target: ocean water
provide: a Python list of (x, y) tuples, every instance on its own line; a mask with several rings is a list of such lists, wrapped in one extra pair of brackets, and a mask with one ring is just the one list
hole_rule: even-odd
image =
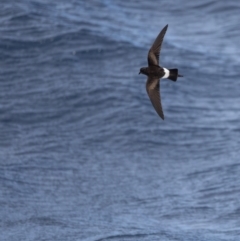
[[(202, 0), (177, 2), (172, 0), (159, 1), (81, 0), (56, 1), (36, 0), (9, 1), (2, 0), (0, 4), (0, 176), (0, 240), (7, 241), (31, 240), (96, 241), (236, 241), (240, 240), (240, 31), (240, 2), (235, 0), (223, 1)], [(167, 23), (169, 27), (165, 36), (160, 58), (161, 65), (168, 68), (177, 67), (184, 77), (175, 82), (161, 80), (161, 95), (165, 121), (161, 120), (153, 109), (145, 90), (146, 76), (138, 75), (139, 68), (147, 65), (147, 52), (156, 36)]]

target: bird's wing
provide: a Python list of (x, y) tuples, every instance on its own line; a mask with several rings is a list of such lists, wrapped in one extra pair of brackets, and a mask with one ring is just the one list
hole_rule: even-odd
[(153, 106), (160, 117), (164, 120), (164, 116), (161, 103), (160, 92), (160, 87), (159, 78), (154, 78), (148, 77), (146, 84), (146, 89), (149, 97), (151, 101)]
[(166, 33), (168, 26), (169, 25), (166, 25), (159, 34), (155, 40), (153, 44), (148, 53), (148, 64), (149, 66), (154, 65), (159, 65), (159, 58), (161, 47), (165, 33)]

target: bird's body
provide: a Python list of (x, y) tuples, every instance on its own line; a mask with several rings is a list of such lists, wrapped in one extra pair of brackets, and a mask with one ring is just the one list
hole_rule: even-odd
[(143, 68), (142, 69), (141, 73), (145, 74), (145, 75), (154, 77), (163, 78), (165, 74), (164, 68), (159, 67), (161, 66), (157, 66), (153, 65), (155, 66), (151, 66)]
[(167, 78), (173, 81), (177, 81), (177, 77), (181, 77), (183, 76), (178, 74), (178, 69), (169, 69), (159, 66), (159, 59), (160, 51), (163, 39), (168, 27), (168, 25), (166, 25), (159, 34), (153, 44), (148, 53), (148, 67), (142, 67), (140, 70), (139, 74), (141, 73), (147, 75), (148, 77), (146, 85), (146, 89), (153, 106), (158, 114), (164, 120), (164, 116), (161, 104), (160, 91), (160, 84), (159, 82), (161, 78)]

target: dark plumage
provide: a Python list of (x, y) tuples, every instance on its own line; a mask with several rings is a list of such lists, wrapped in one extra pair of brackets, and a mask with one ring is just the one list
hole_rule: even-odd
[(144, 67), (140, 68), (140, 70), (139, 74), (141, 73), (147, 75), (148, 77), (146, 84), (146, 89), (153, 106), (158, 114), (164, 120), (164, 116), (161, 103), (160, 92), (160, 78), (167, 78), (173, 81), (177, 81), (177, 77), (181, 77), (183, 76), (178, 74), (178, 69), (167, 69), (159, 66), (159, 58), (161, 47), (165, 33), (166, 33), (168, 26), (169, 25), (166, 25), (159, 34), (155, 40), (153, 44), (148, 53), (148, 67)]

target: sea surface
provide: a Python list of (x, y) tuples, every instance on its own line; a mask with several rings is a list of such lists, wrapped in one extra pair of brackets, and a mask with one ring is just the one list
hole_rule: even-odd
[[(220, 1), (201, 0), (197, 1), (153, 0), (144, 1), (132, 0), (60, 0), (56, 1), (40, 0), (1, 0), (0, 7), (0, 241), (7, 241), (210, 241), (240, 241), (240, 0)], [(161, 120), (152, 107), (145, 88), (146, 76), (138, 75), (140, 67), (147, 66), (147, 53), (156, 36), (166, 24), (170, 24), (162, 47), (160, 62), (164, 68), (178, 68), (183, 77), (176, 82), (161, 80), (161, 95), (165, 121)]]

